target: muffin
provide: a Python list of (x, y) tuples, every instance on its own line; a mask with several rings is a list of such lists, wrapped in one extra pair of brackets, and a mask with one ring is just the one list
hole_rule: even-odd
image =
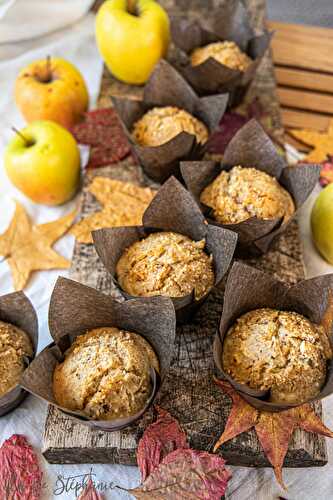
[(195, 136), (198, 143), (203, 144), (207, 142), (209, 134), (207, 127), (199, 120), (184, 110), (176, 107), (169, 106), (165, 107), (156, 107), (144, 114), (142, 118), (135, 123), (133, 129), (133, 138), (139, 145), (151, 147), (156, 147), (168, 142), (182, 132), (186, 132)]
[(235, 42), (229, 41), (224, 41), (222, 42), (217, 42), (209, 44), (205, 46), (194, 49), (190, 57), (192, 66), (196, 66), (203, 63), (211, 57), (220, 63), (232, 69), (245, 72), (252, 62), (252, 59), (248, 57), (245, 53), (241, 51)]
[(203, 190), (200, 196), (200, 201), (205, 205), (211, 208), (213, 212), (212, 215), (217, 222), (224, 224), (235, 223), (239, 223), (249, 218), (254, 217), (261, 219), (270, 219), (283, 217), (284, 222), (288, 222), (295, 210), (295, 206), (291, 196), (278, 182), (276, 178), (271, 176), (265, 172), (252, 168), (247, 168), (239, 166), (235, 166), (229, 171), (222, 171), (216, 179)]
[(214, 284), (214, 275), (212, 257), (207, 255), (204, 250), (206, 240), (194, 241), (183, 235), (173, 232), (158, 232), (132, 244), (123, 254), (116, 265), (116, 273), (118, 281), (123, 290), (133, 296), (147, 296), (162, 295), (172, 297), (183, 297), (194, 292), (194, 296), (197, 301), (207, 294)]
[(0, 397), (8, 392), (18, 384), (25, 369), (26, 365), (25, 358), (33, 356), (33, 348), (32, 343), (28, 335), (21, 329), (11, 324), (0, 321)]
[(265, 308), (251, 311), (241, 316), (228, 331), (224, 339), (222, 360), (224, 371), (239, 383), (244, 384), (255, 390), (270, 390), (270, 402), (284, 404), (301, 404), (317, 396), (325, 382), (326, 376), (327, 362), (332, 356), (330, 344), (323, 328), (312, 323), (305, 317), (297, 313)]
[(111, 327), (93, 329), (76, 338), (70, 348), (66, 351), (64, 361), (56, 366), (53, 376), (53, 385), (54, 397), (59, 405), (70, 410), (77, 410), (81, 411), (94, 420), (110, 420), (122, 418), (134, 415), (144, 408), (152, 392), (152, 387), (150, 371), (151, 367), (159, 372), (159, 363), (157, 357), (152, 348), (146, 340), (137, 334)]

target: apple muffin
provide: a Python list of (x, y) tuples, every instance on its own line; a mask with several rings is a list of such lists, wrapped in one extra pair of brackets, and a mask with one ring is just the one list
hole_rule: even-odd
[(134, 296), (149, 296), (162, 295), (172, 297), (180, 297), (188, 295), (194, 292), (194, 296), (197, 301), (207, 294), (214, 284), (214, 274), (212, 257), (205, 253), (205, 240), (194, 241), (184, 235), (172, 232), (158, 232), (132, 244), (123, 254), (116, 265), (116, 275), (119, 283), (123, 290)]
[(291, 217), (296, 209), (291, 195), (279, 183), (277, 179), (262, 171), (252, 168), (247, 168), (240, 166), (236, 166), (228, 171), (222, 171), (216, 179), (203, 190), (200, 196), (200, 201), (205, 205), (211, 208), (213, 218), (218, 222), (224, 224), (235, 223), (239, 223), (249, 218), (254, 217), (261, 219), (270, 219), (283, 217), (283, 221), (287, 222)]
[(310, 322), (307, 318), (297, 313), (264, 308), (251, 311), (241, 316), (231, 327), (225, 336), (222, 359), (225, 372), (238, 382), (246, 385), (255, 390), (270, 390), (270, 401), (283, 404), (301, 404), (317, 396), (325, 382), (327, 366), (327, 360), (332, 358), (332, 352), (329, 340), (323, 328)]
[(59, 405), (70, 410), (81, 411), (94, 420), (112, 420), (127, 417), (134, 415), (144, 408), (152, 392), (151, 367), (159, 372), (159, 361), (151, 346), (144, 338), (137, 334), (112, 327), (104, 327), (91, 330), (77, 337), (71, 346), (66, 352), (64, 361), (56, 366), (53, 376), (53, 385), (54, 397)]
[(195, 136), (198, 143), (203, 144), (207, 142), (209, 134), (207, 127), (199, 120), (186, 111), (172, 106), (158, 107), (153, 108), (143, 115), (143, 117), (134, 124), (133, 131), (133, 138), (139, 145), (151, 147), (156, 147), (168, 142), (182, 132), (186, 132)]
[(205, 46), (194, 49), (191, 54), (191, 65), (194, 66), (201, 64), (210, 58), (214, 59), (220, 63), (230, 68), (244, 73), (252, 62), (252, 59), (242, 52), (235, 42), (229, 41), (219, 42), (211, 43)]
[(33, 356), (33, 346), (28, 334), (19, 328), (11, 324), (0, 321), (0, 397), (8, 392), (18, 384), (25, 369), (26, 365), (26, 358)]

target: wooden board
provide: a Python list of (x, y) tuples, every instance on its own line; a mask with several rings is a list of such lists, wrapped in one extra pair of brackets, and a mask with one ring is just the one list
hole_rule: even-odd
[[(333, 29), (273, 22), (268, 23), (270, 29), (275, 31), (272, 43), (273, 57), (275, 68), (275, 74), (278, 86), (278, 95), (282, 109), (281, 113), (283, 126), (287, 128), (308, 128), (320, 131), (328, 129), (329, 122), (333, 117), (333, 68), (332, 64), (333, 42)], [(296, 140), (290, 141), (288, 135), (288, 142), (292, 142), (299, 149), (305, 151), (308, 150)]]
[[(212, 382), (214, 367), (212, 355), (212, 341), (219, 323), (223, 300), (223, 285), (212, 293), (208, 300), (190, 324), (178, 327), (174, 358), (170, 372), (160, 392), (158, 403), (177, 417), (188, 434), (192, 447), (210, 451), (223, 430), (230, 410), (230, 400)], [(134, 464), (137, 439), (151, 418), (151, 413), (138, 425), (119, 433), (106, 433), (75, 423), (50, 406), (45, 427), (43, 454), (50, 463), (111, 463)], [(298, 229), (296, 221), (280, 239), (276, 248), (261, 258), (249, 260), (249, 263), (274, 274), (280, 278), (293, 283), (303, 278), (303, 265)], [(120, 296), (91, 245), (76, 244), (71, 271), (72, 278), (116, 297)], [(323, 465), (328, 461), (324, 438), (297, 430), (293, 436), (285, 463), (289, 467)], [(269, 466), (268, 462), (263, 453), (254, 432), (252, 431), (241, 435), (222, 446), (220, 451), (230, 464), (250, 466)], [(275, 135), (280, 138), (282, 134), (271, 61), (267, 57), (248, 98), (258, 95), (271, 115)], [(95, 174), (143, 184), (150, 184), (139, 167), (132, 165), (132, 161), (128, 159), (118, 164), (89, 173), (84, 180), (86, 187)], [(188, 15), (199, 15), (198, 5), (205, 3), (206, 9), (201, 15), (206, 15), (219, 0), (192, 1), (178, 0), (176, 9), (172, 0), (164, 0), (163, 4), (178, 13), (184, 8)], [(109, 105), (108, 95), (112, 93), (126, 93), (137, 94), (141, 91), (119, 85), (105, 72), (101, 93), (100, 106)], [(262, 26), (264, 13), (264, 0), (248, 0), (256, 27)], [(98, 209), (98, 204), (85, 187), (82, 200), (82, 217)], [(321, 416), (321, 403), (315, 405), (316, 412)], [(193, 7), (193, 12), (188, 10), (190, 3)]]

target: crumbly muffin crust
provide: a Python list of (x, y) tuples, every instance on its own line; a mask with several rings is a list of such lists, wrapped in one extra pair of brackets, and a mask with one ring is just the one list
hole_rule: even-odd
[(53, 388), (55, 398), (58, 404), (70, 410), (79, 410), (96, 420), (111, 420), (134, 415), (144, 407), (152, 391), (150, 368), (152, 367), (159, 372), (159, 363), (157, 357), (149, 343), (142, 337), (134, 333), (111, 327), (95, 329), (77, 337), (65, 355), (65, 360), (55, 368), (53, 378)]
[(223, 366), (225, 371), (238, 382), (257, 390), (271, 390), (270, 401), (277, 403), (303, 403), (318, 395), (325, 381), (326, 376), (327, 360), (332, 357), (331, 345), (322, 327), (313, 324), (306, 318), (298, 313), (267, 309), (254, 310), (242, 315), (228, 331), (223, 344)]
[(159, 232), (154, 233), (130, 246), (123, 254), (117, 263), (116, 274), (121, 287), (131, 295), (140, 296), (147, 296), (162, 295), (172, 297), (181, 297), (194, 292), (195, 298), (199, 299), (207, 294), (214, 284), (214, 275), (212, 257), (207, 255), (204, 250), (206, 240), (194, 241), (183, 235), (172, 232)]
[(191, 64), (194, 66), (201, 64), (211, 57), (220, 63), (232, 69), (238, 70), (242, 72), (246, 71), (249, 66), (252, 62), (251, 58), (247, 56), (244, 52), (242, 52), (235, 42), (229, 41), (223, 41), (209, 44), (205, 46), (194, 49), (191, 55)]
[(9, 391), (18, 384), (25, 368), (24, 357), (33, 357), (33, 347), (29, 336), (21, 329), (11, 324), (0, 321), (0, 397)]
[(155, 107), (144, 114), (142, 118), (135, 123), (133, 129), (133, 137), (136, 142), (142, 146), (157, 147), (169, 141), (180, 133), (185, 132), (196, 136), (198, 143), (203, 144), (207, 142), (209, 134), (207, 127), (199, 120), (186, 111), (176, 107), (169, 106), (165, 107)]
[(284, 222), (288, 221), (295, 211), (295, 206), (291, 196), (278, 182), (275, 178), (264, 172), (253, 168), (235, 166), (229, 171), (222, 171), (218, 177), (201, 192), (200, 201), (204, 204), (213, 209), (213, 216), (218, 222), (226, 224), (231, 223), (238, 223), (252, 217), (256, 217), (262, 219), (268, 219), (284, 217)]

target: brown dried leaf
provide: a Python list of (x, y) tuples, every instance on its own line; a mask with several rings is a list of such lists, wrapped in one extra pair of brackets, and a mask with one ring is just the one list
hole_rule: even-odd
[(15, 434), (5, 441), (0, 448), (0, 498), (8, 500), (37, 500), (41, 497), (42, 481), (42, 473), (40, 469), (36, 455), (32, 448), (24, 436)]
[(156, 407), (158, 413), (158, 417), (156, 421), (147, 427), (142, 437), (139, 442), (137, 452), (137, 461), (143, 481), (155, 470), (166, 456), (173, 451), (180, 448), (185, 449), (189, 447), (186, 436), (176, 419), (171, 416), (166, 410)]
[(255, 408), (251, 406), (233, 389), (229, 383), (222, 380), (214, 379), (215, 383), (221, 387), (223, 391), (227, 393), (232, 399), (233, 403), (231, 411), (223, 433), (217, 442), (214, 447), (214, 452), (225, 442), (250, 429), (255, 425), (258, 419), (259, 413)]
[(93, 194), (102, 206), (102, 210), (88, 216), (73, 226), (71, 232), (80, 243), (93, 243), (91, 232), (94, 230), (110, 227), (140, 225), (142, 224), (142, 215), (156, 193), (148, 188), (143, 188), (133, 184), (103, 177), (95, 177), (89, 186), (88, 191)]
[(16, 202), (16, 210), (8, 228), (0, 237), (0, 255), (6, 258), (11, 270), (13, 278), (13, 282), (15, 290), (19, 290), (23, 289), (27, 282), (31, 273), (36, 270), (61, 269), (68, 269), (71, 263), (52, 249), (51, 247), (70, 227), (75, 217), (75, 211), (53, 222), (37, 225), (32, 224), (26, 211), (20, 203)]
[[(273, 413), (256, 410), (239, 395), (228, 382), (216, 380), (216, 383), (230, 396), (233, 401), (233, 406), (228, 418), (224, 432), (214, 447), (214, 451), (222, 444), (243, 432), (254, 427), (265, 454), (267, 458), (273, 467), (277, 480), (282, 487), (285, 488), (282, 477), (282, 469), (284, 460), (293, 431), (297, 428), (301, 428), (307, 432), (312, 432), (329, 437), (333, 437), (333, 432), (329, 430), (315, 413), (310, 404), (304, 404), (300, 406), (289, 410)], [(257, 415), (257, 419), (254, 418), (254, 410)], [(252, 420), (253, 424), (249, 425)]]
[(291, 135), (305, 144), (313, 147), (312, 151), (306, 156), (305, 160), (309, 162), (320, 163), (326, 161), (328, 156), (333, 155), (333, 120), (331, 120), (327, 132), (319, 132), (309, 129), (293, 129), (287, 130)]
[(77, 500), (103, 500), (104, 496), (97, 492), (91, 479), (90, 479), (87, 485), (84, 490), (80, 495)]
[(189, 449), (177, 449), (165, 457), (157, 469), (155, 469), (141, 486), (128, 492), (134, 495), (137, 499), (152, 500), (181, 500), (200, 499), (219, 500), (224, 494), (231, 475), (229, 471), (225, 469), (225, 462), (221, 457), (206, 452)]

